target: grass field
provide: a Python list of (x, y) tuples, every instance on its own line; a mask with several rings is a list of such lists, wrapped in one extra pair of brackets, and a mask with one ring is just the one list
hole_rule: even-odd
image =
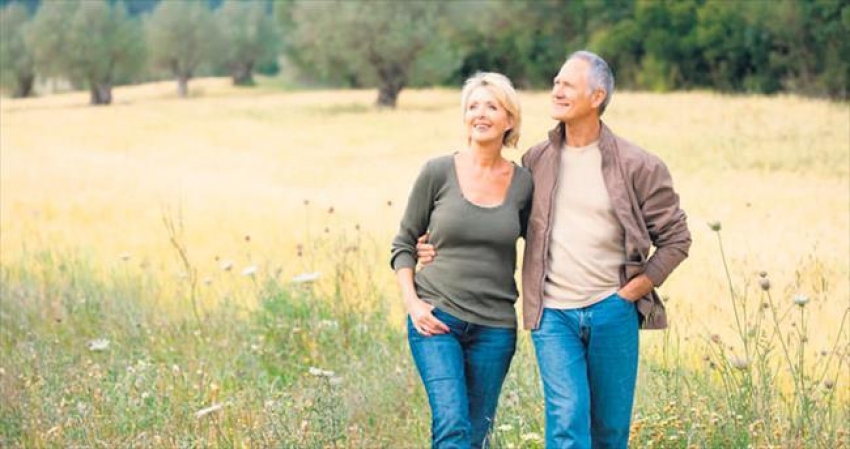
[[(0, 259), (0, 447), (135, 446), (427, 447), (428, 408), (404, 341), (401, 309), (387, 261), (388, 247), (414, 177), (425, 159), (459, 149), (463, 142), (457, 90), (406, 90), (396, 111), (373, 110), (375, 91), (281, 91), (270, 88), (236, 89), (220, 78), (192, 82), (193, 98), (176, 100), (173, 82), (116, 89), (113, 107), (88, 107), (85, 92), (0, 102)], [(657, 94), (617, 93), (604, 119), (617, 132), (664, 158), (672, 172), (695, 238), (690, 257), (662, 288), (673, 324), (668, 332), (643, 332), (641, 372), (632, 442), (639, 447), (849, 447), (850, 285), (850, 110), (846, 104), (784, 96), (723, 96), (706, 92)], [(529, 340), (524, 333), (502, 400), (495, 444), (499, 447), (541, 447), (542, 401)], [(523, 92), (524, 126), (521, 148), (537, 142), (552, 125), (545, 92)], [(315, 282), (291, 283), (294, 275), (321, 272)], [(767, 273), (771, 289), (760, 289), (761, 270)], [(706, 223), (721, 222), (719, 234)], [(507, 155), (519, 160), (521, 149)]]

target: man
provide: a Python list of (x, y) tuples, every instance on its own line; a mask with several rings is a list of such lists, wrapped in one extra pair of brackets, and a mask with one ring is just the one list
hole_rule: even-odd
[[(638, 363), (638, 328), (663, 329), (667, 324), (663, 305), (655, 290), (686, 257), (692, 240), (667, 168), (659, 158), (614, 134), (600, 119), (610, 101), (615, 86), (609, 65), (596, 54), (581, 50), (569, 56), (553, 81), (551, 116), (559, 122), (548, 139), (532, 147), (521, 160), (532, 173), (534, 181), (533, 207), (529, 218), (523, 267), (523, 315), (525, 328), (531, 329), (545, 394), (546, 424), (546, 446), (550, 448), (627, 448)], [(420, 262), (428, 263), (437, 252), (422, 239), (418, 247)]]

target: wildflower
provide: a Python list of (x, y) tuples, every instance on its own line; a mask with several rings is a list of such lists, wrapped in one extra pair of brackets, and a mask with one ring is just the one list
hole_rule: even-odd
[(533, 432), (529, 432), (529, 433), (524, 434), (521, 436), (521, 440), (524, 441), (542, 441), (542, 440), (541, 436), (537, 433)]
[(195, 413), (195, 418), (200, 419), (209, 414), (220, 411), (224, 406), (221, 404), (214, 404), (211, 406), (200, 410)]
[(110, 341), (104, 338), (101, 338), (90, 341), (88, 345), (89, 350), (95, 352), (105, 351), (109, 347)]
[(794, 304), (795, 304), (800, 307), (804, 307), (810, 300), (811, 299), (807, 296), (802, 294), (799, 294), (794, 297)]
[(720, 334), (711, 334), (710, 336), (710, 340), (715, 343), (720, 344), (722, 341), (720, 336), (718, 335)]
[(507, 432), (511, 430), (512, 430), (512, 426), (509, 424), (502, 424), (497, 427), (497, 430), (503, 432)]
[(823, 385), (826, 389), (830, 390), (833, 389), (835, 385), (835, 381), (832, 379), (826, 379), (823, 381)]
[(303, 273), (298, 275), (293, 278), (291, 282), (296, 283), (311, 283), (317, 280), (321, 276), (321, 272), (317, 272), (307, 273)]
[(760, 277), (758, 281), (760, 286), (762, 290), (767, 291), (770, 289), (770, 282), (768, 278), (766, 277)]
[(322, 327), (337, 329), (339, 328), (339, 322), (335, 320), (321, 320), (319, 324)]
[(247, 276), (253, 276), (255, 275), (257, 271), (257, 267), (252, 265), (247, 267), (243, 269), (242, 274), (242, 275)]
[(709, 224), (708, 225), (711, 230), (715, 232), (719, 232), (720, 231), (722, 227), (720, 222), (718, 221), (712, 221), (707, 223)]
[(229, 271), (232, 269), (233, 265), (234, 264), (230, 261), (224, 261), (221, 265), (221, 269), (225, 271)]
[(329, 378), (334, 376), (334, 372), (329, 370), (325, 370), (315, 367), (310, 367), (308, 370), (309, 374), (318, 377), (327, 377)]
[(751, 361), (748, 357), (745, 357), (733, 355), (729, 359), (730, 364), (735, 368), (741, 370), (745, 370), (749, 368)]

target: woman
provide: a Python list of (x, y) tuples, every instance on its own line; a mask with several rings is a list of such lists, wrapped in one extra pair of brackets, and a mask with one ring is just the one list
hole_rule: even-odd
[[(499, 394), (515, 350), (516, 320), (514, 305), (518, 295), (514, 275), (516, 264), (516, 241), (524, 232), (531, 204), (532, 182), (531, 173), (502, 157), (503, 146), (516, 147), (520, 133), (521, 116), (517, 95), (508, 78), (496, 73), (479, 73), (466, 81), (462, 93), (463, 120), (467, 136), (467, 149), (428, 161), (414, 184), (398, 233), (393, 242), (391, 264), (397, 275), (408, 314), (408, 338), (413, 357), (427, 392), (432, 414), (432, 447), (478, 448), (484, 446), (493, 423)], [(430, 241), (440, 252), (440, 257), (414, 274), (417, 237), (427, 232)]]

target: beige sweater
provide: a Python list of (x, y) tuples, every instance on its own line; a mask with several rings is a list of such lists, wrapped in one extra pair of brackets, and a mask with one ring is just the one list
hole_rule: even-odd
[(549, 250), (549, 268), (544, 286), (544, 308), (570, 309), (586, 307), (602, 300), (617, 291), (620, 285), (619, 271), (624, 259), (624, 231), (615, 215), (601, 172), (601, 154), (597, 141), (585, 147), (565, 146), (563, 150), (553, 217), (553, 228)]

